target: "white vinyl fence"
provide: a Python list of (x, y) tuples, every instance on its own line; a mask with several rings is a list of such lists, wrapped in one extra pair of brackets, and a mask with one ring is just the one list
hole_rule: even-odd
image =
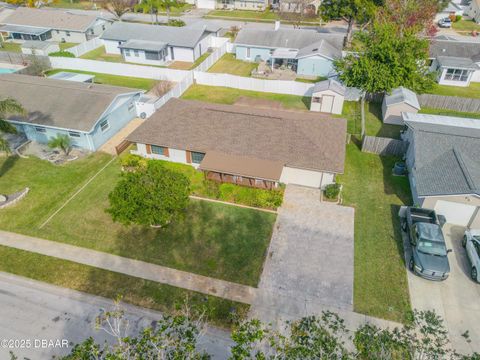
[(178, 98), (192, 85), (194, 81), (193, 74), (192, 72), (189, 72), (187, 76), (181, 81), (176, 84), (172, 89), (157, 100), (155, 101), (154, 105), (155, 109), (157, 109), (161, 107), (169, 100), (173, 97)]
[(158, 67), (119, 63), (108, 62), (104, 61), (90, 60), (76, 58), (56, 57), (49, 57), (52, 68), (67, 69), (94, 72), (114, 75), (134, 77), (179, 82), (183, 80), (191, 72), (184, 70), (178, 70)]
[(103, 41), (96, 37), (85, 42), (73, 47), (72, 47), (65, 50), (75, 55), (75, 57), (79, 57), (85, 54), (86, 53), (91, 51), (102, 46), (103, 46)]
[(226, 44), (224, 43), (219, 47), (214, 50), (203, 62), (198, 65), (195, 69), (197, 71), (205, 72), (223, 56), (226, 52)]

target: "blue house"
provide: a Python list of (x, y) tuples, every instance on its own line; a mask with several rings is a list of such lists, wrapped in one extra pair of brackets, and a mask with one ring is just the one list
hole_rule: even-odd
[(133, 119), (137, 116), (135, 101), (140, 97), (143, 91), (134, 89), (95, 84), (90, 84), (17, 74), (1, 74), (0, 79), (0, 98), (13, 97), (27, 110), (27, 115), (13, 115), (6, 118), (10, 123), (14, 124), (19, 132), (24, 133), (29, 140), (45, 143), (59, 134), (70, 136), (73, 146), (89, 150), (95, 151)]
[(321, 33), (315, 30), (289, 29), (279, 28), (277, 25), (276, 28), (271, 30), (262, 30), (246, 28), (242, 29), (238, 34), (234, 42), (236, 58), (240, 60), (256, 62), (261, 61), (267, 61), (272, 67), (284, 65), (293, 70), (300, 76), (313, 77), (328, 77), (334, 75), (335, 71), (333, 65), (334, 60), (342, 57), (342, 53), (343, 35), (332, 34), (328, 33)]

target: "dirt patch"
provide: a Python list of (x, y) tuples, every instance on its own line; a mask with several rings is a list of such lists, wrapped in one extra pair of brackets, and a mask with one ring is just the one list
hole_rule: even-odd
[(278, 101), (268, 99), (264, 99), (242, 96), (238, 98), (238, 100), (233, 104), (236, 105), (245, 106), (265, 109), (284, 110), (286, 110), (282, 103)]

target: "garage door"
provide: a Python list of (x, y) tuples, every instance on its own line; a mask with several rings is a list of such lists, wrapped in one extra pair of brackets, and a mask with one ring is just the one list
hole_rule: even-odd
[(197, 0), (197, 5), (196, 3), (197, 8), (202, 9), (215, 9), (215, 0)]
[(447, 222), (453, 224), (464, 226), (468, 225), (474, 214), (476, 209), (476, 206), (441, 200), (437, 200), (435, 207), (437, 214), (445, 216)]

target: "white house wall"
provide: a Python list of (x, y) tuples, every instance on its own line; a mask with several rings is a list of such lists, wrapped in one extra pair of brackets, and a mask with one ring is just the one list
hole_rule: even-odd
[(124, 51), (124, 58), (126, 62), (128, 62), (147, 65), (156, 65), (158, 66), (165, 65), (166, 62), (169, 61), (169, 57), (167, 56), (164, 62), (162, 59), (158, 60), (154, 60), (146, 59), (145, 54), (145, 52), (141, 50), (137, 50), (137, 54), (138, 56), (135, 55), (135, 51), (133, 50), (129, 50), (130, 56), (127, 56)]
[(102, 40), (104, 44), (106, 53), (111, 54), (119, 54), (120, 56), (121, 52), (119, 48), (118, 47), (119, 45), (119, 41), (107, 40)]
[(79, 32), (59, 30), (53, 30), (51, 31), (52, 37), (50, 41), (64, 42), (77, 43), (81, 43), (87, 41), (86, 34), (83, 32)]
[(212, 40), (213, 36), (210, 34), (206, 36), (195, 46), (194, 52), (195, 50), (195, 60), (202, 56), (212, 45)]
[[(175, 61), (193, 62), (195, 61), (193, 49), (191, 48), (190, 48), (173, 47), (174, 53), (174, 59), (171, 60)], [(170, 46), (169, 49), (170, 51)]]
[(286, 184), (293, 184), (317, 188), (322, 188), (329, 184), (334, 183), (334, 174), (295, 168), (285, 166), (282, 171), (280, 182)]

